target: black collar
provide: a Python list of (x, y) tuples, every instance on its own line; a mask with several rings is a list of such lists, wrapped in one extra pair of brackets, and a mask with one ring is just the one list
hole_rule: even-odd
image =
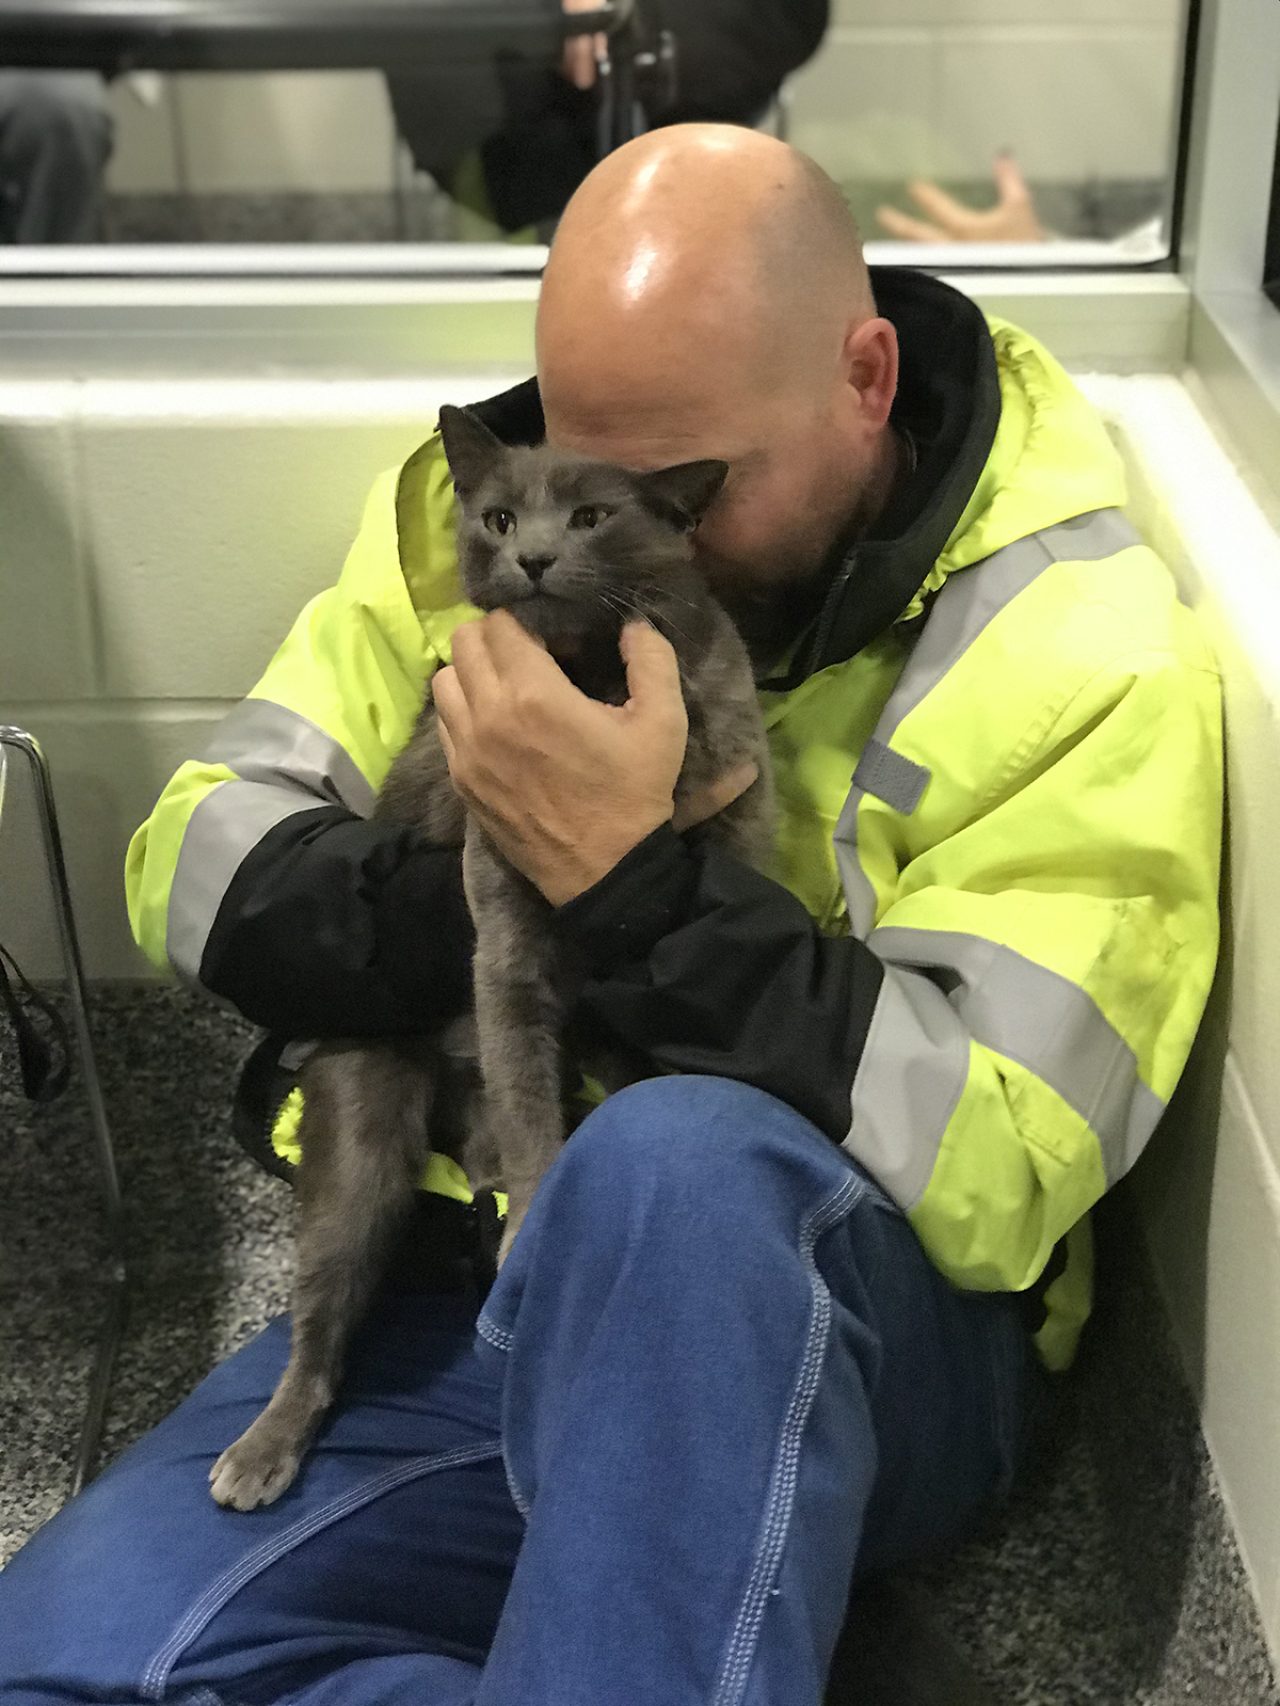
[[(902, 480), (869, 533), (834, 552), (828, 592), (819, 613), (800, 640), (789, 673), (761, 684), (774, 691), (789, 691), (815, 672), (851, 658), (898, 619), (920, 588), (963, 513), (990, 455), (1000, 415), (1000, 394), (993, 346), (983, 314), (968, 297), (931, 276), (910, 269), (872, 268), (871, 278), (879, 312), (896, 326), (900, 344), (900, 376), (891, 421), (908, 432), (917, 450), (915, 468)], [(545, 425), (536, 380), (530, 380), (475, 406), (476, 412), (505, 443), (533, 445), (545, 437)]]

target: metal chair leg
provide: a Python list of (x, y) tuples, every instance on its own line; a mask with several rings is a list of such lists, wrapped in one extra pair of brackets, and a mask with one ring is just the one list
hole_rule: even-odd
[(69, 1495), (73, 1498), (91, 1476), (101, 1436), (111, 1375), (124, 1331), (129, 1278), (124, 1244), (124, 1217), (116, 1162), (89, 1024), (85, 983), (48, 763), (36, 739), (20, 727), (0, 726), (0, 744), (25, 754), (32, 773), (76, 1035), (92, 1123), (97, 1164), (104, 1203), (109, 1257), (108, 1292), (104, 1322), (100, 1331)]

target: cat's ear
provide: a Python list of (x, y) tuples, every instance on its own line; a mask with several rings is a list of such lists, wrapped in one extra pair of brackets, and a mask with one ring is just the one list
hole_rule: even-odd
[(729, 464), (720, 460), (699, 460), (659, 470), (634, 474), (633, 478), (643, 499), (660, 512), (689, 531), (696, 527), (721, 489), (729, 472)]
[(474, 491), (493, 470), (505, 454), (506, 448), (501, 441), (472, 411), (450, 405), (443, 405), (439, 412), (439, 425), (456, 492), (462, 497)]

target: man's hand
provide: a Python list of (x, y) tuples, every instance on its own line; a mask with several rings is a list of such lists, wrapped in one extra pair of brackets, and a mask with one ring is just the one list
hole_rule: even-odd
[[(505, 610), (455, 630), (452, 665), (437, 672), (432, 683), (441, 736), (455, 788), (507, 859), (557, 906), (593, 885), (654, 829), (673, 818), (673, 793), (684, 756), (688, 726), (674, 650), (647, 622), (628, 623), (620, 636), (630, 698), (621, 706), (604, 705), (581, 694), (538, 642)], [(683, 802), (678, 828), (684, 829), (723, 808), (755, 779), (753, 765), (724, 777), (694, 800)]]
[[(585, 90), (594, 87), (597, 75), (597, 57), (604, 54), (607, 48), (607, 38), (603, 33), (592, 36), (584, 35), (569, 38), (565, 41), (562, 68), (563, 75), (578, 88)], [(589, 12), (599, 10), (599, 0), (562, 0), (562, 9), (567, 14)]]
[(996, 206), (986, 210), (972, 210), (931, 182), (916, 179), (906, 185), (909, 196), (930, 217), (926, 220), (913, 217), (887, 205), (877, 209), (876, 220), (893, 236), (915, 242), (1036, 242), (1046, 240), (1048, 235), (1037, 215), (1032, 194), (1014, 157), (1006, 152), (997, 156), (992, 167), (998, 195)]

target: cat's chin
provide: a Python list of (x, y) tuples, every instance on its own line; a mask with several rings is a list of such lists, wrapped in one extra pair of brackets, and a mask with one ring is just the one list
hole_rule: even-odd
[(524, 597), (506, 607), (526, 630), (545, 644), (549, 653), (560, 663), (578, 659), (588, 647), (596, 648), (607, 636), (600, 631), (599, 625), (583, 622), (581, 610), (564, 601), (545, 596)]

